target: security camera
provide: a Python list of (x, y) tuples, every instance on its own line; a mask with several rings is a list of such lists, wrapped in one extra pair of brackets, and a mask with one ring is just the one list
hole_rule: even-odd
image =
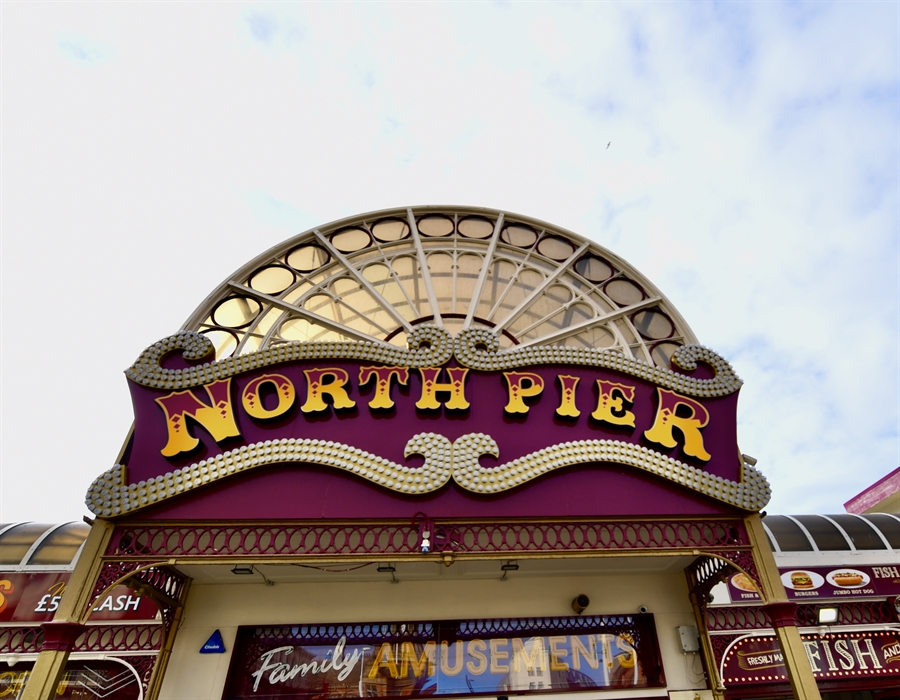
[(648, 613), (648, 609), (645, 605), (641, 605), (639, 608), (639, 613), (643, 614)]
[(577, 614), (581, 614), (589, 605), (590, 601), (587, 595), (583, 594), (580, 594), (574, 598), (572, 602), (572, 608)]

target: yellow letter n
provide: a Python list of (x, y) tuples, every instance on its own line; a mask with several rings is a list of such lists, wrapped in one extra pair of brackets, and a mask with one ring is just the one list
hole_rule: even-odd
[(165, 414), (168, 434), (167, 444), (161, 451), (162, 455), (169, 457), (193, 450), (199, 443), (198, 439), (189, 433), (187, 426), (187, 417), (191, 418), (208, 431), (218, 444), (227, 438), (240, 436), (233, 413), (230, 395), (231, 378), (203, 385), (211, 403), (205, 404), (190, 390), (176, 392), (154, 400), (162, 407)]

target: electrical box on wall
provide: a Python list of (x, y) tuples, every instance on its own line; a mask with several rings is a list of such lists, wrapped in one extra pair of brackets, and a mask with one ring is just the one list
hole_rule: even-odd
[(679, 634), (682, 650), (685, 653), (691, 653), (698, 652), (700, 648), (700, 642), (697, 628), (693, 626), (677, 626), (677, 630)]
[(670, 700), (711, 700), (715, 699), (711, 690), (702, 689), (699, 690), (670, 691), (668, 695)]

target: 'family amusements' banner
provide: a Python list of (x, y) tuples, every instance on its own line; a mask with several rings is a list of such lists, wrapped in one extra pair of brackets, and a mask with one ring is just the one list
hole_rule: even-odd
[(664, 687), (665, 683), (651, 614), (640, 615), (396, 623), (243, 627), (239, 629), (224, 699), (229, 700), (248, 698), (335, 698), (491, 694), (528, 691), (559, 692), (591, 689)]

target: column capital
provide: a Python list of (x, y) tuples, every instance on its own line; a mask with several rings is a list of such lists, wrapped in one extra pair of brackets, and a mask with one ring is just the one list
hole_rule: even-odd
[(763, 610), (771, 622), (773, 627), (777, 629), (790, 626), (797, 627), (797, 603), (790, 601), (779, 601), (763, 605)]
[(70, 652), (79, 636), (85, 631), (85, 625), (74, 622), (66, 622), (62, 621), (58, 622), (50, 621), (42, 624), (42, 629), (44, 633), (44, 641), (41, 647), (40, 651), (59, 651)]

